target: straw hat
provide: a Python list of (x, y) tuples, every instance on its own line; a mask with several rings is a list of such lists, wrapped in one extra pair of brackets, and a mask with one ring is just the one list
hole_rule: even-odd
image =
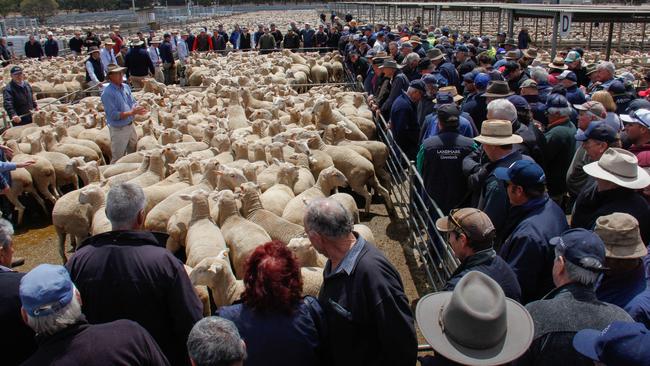
[(505, 120), (499, 120), (494, 119), (492, 120), (485, 120), (481, 126), (481, 134), (473, 139), (482, 144), (497, 146), (522, 143), (523, 141), (522, 137), (512, 133), (512, 122)]
[(418, 45), (422, 44), (421, 43), (421, 41), (420, 37), (416, 36), (411, 36), (409, 40), (409, 42), (413, 45), (417, 44)]
[(557, 56), (559, 57), (555, 57), (552, 62), (548, 65), (549, 69), (564, 70), (565, 70), (569, 68), (565, 65), (564, 58)]
[(438, 292), (424, 296), (418, 303), (416, 309), (416, 321), (424, 337), (437, 353), (452, 361), (465, 365), (497, 365), (506, 364), (522, 355), (532, 343), (534, 332), (534, 323), (528, 311), (520, 304), (506, 297), (500, 285), (488, 276), (478, 271), (471, 271), (464, 276), (455, 287), (453, 292)]
[(104, 44), (107, 45), (115, 45), (115, 44), (111, 38), (107, 38), (104, 40)]
[(119, 65), (113, 64), (109, 64), (107, 68), (107, 74), (115, 73), (120, 72), (122, 72), (127, 69), (126, 68), (118, 66)]
[(505, 59), (508, 60), (518, 60), (519, 58), (519, 52), (517, 51), (508, 51), (505, 55)]
[(445, 93), (449, 93), (453, 96), (454, 102), (457, 102), (465, 98), (463, 96), (458, 94), (457, 92), (457, 88), (454, 86), (447, 86), (439, 88), (438, 92)]
[(650, 185), (650, 177), (646, 171), (638, 165), (638, 159), (634, 154), (626, 150), (618, 148), (608, 148), (598, 161), (586, 165), (582, 168), (586, 173), (593, 177), (611, 182), (622, 187), (633, 189), (642, 189)]
[(161, 38), (155, 37), (153, 37), (149, 43), (152, 44), (158, 44), (162, 43), (160, 39)]
[(529, 48), (523, 50), (523, 56), (527, 58), (534, 59), (538, 57), (538, 52), (536, 48)]
[(602, 216), (597, 219), (594, 231), (603, 241), (605, 245), (606, 258), (628, 259), (643, 258), (649, 253), (641, 237), (640, 233), (639, 224), (636, 218), (626, 213), (617, 212), (609, 215)]
[(88, 49), (87, 54), (90, 55), (95, 52), (99, 53), (100, 52), (99, 48), (95, 46), (92, 46)]
[(144, 43), (145, 42), (138, 38), (131, 38), (129, 42), (130, 46), (142, 46)]

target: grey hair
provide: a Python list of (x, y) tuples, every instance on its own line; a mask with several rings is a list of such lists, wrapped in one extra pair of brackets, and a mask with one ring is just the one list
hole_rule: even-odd
[(515, 107), (511, 102), (506, 99), (498, 99), (490, 102), (487, 107), (487, 112), (492, 119), (499, 119), (511, 121), (511, 122), (517, 119), (517, 111)]
[(189, 334), (187, 342), (188, 353), (196, 366), (228, 366), (236, 362), (242, 361), (246, 359), (246, 350), (239, 333), (235, 325), (232, 321), (216, 316), (211, 316), (202, 319), (195, 324)]
[(613, 76), (615, 75), (615, 66), (612, 62), (606, 61), (602, 61), (604, 62), (599, 63), (596, 68), (597, 71), (604, 70), (602, 69), (609, 71), (607, 72)]
[(56, 312), (45, 316), (33, 317), (27, 313), (27, 323), (30, 328), (32, 328), (37, 335), (52, 335), (68, 327), (77, 323), (84, 318), (81, 308), (81, 304), (78, 298), (78, 290), (74, 287), (74, 293), (72, 297), (71, 302)]
[(352, 216), (344, 206), (336, 200), (328, 198), (319, 198), (311, 201), (307, 207), (304, 217), (305, 229), (313, 231), (319, 234), (332, 239), (341, 238), (353, 231), (353, 220)]
[(419, 54), (415, 53), (416, 52), (411, 52), (405, 56), (403, 64), (408, 65), (412, 63), (418, 61), (419, 63), (420, 58)]
[(130, 229), (139, 214), (145, 207), (145, 197), (142, 188), (138, 185), (134, 183), (125, 182), (111, 188), (107, 195), (106, 202), (106, 215), (112, 225), (112, 230)]
[(548, 114), (550, 115), (557, 114), (563, 116), (571, 116), (574, 110), (570, 107), (564, 107), (560, 108), (552, 107), (547, 109)]
[(531, 78), (537, 82), (548, 82), (548, 76), (549, 76), (548, 72), (544, 69), (540, 67), (535, 67), (531, 72)]
[[(584, 285), (589, 287), (594, 286), (597, 281), (601, 273), (594, 272), (581, 267), (572, 263), (565, 259), (564, 264), (568, 279), (572, 282), (576, 282)], [(555, 254), (556, 258), (562, 254), (556, 249)]]
[(7, 249), (11, 245), (12, 241), (12, 236), (15, 232), (11, 223), (5, 219), (0, 218), (0, 245), (3, 249)]

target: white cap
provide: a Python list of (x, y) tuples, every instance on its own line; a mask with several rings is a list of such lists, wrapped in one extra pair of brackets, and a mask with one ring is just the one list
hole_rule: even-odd
[(47, 32), (47, 36), (53, 36), (53, 32), (49, 31)]

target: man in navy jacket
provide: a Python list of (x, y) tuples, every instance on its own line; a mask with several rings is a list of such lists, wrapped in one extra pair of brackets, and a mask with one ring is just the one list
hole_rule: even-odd
[(420, 80), (414, 80), (409, 84), (409, 88), (398, 97), (394, 102), (391, 109), (390, 118), (390, 128), (397, 144), (407, 156), (411, 160), (416, 160), (419, 147), (418, 143), (420, 130), (417, 120), (417, 104), (426, 92), (425, 84)]
[(518, 160), (509, 167), (496, 168), (494, 172), (495, 176), (507, 184), (507, 192), (511, 207), (505, 224), (503, 237), (506, 238), (498, 253), (510, 266), (517, 276), (522, 292), (522, 303), (528, 303), (540, 299), (554, 287), (552, 276), (552, 270), (554, 258), (554, 249), (549, 243), (550, 239), (559, 235), (568, 229), (568, 224), (563, 211), (545, 192), (545, 177), (544, 172), (538, 164), (529, 160)]

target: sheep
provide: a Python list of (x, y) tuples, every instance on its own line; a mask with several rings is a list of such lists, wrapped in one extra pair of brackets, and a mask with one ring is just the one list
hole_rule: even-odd
[(102, 185), (91, 185), (80, 190), (78, 201), (80, 205), (89, 204), (91, 207), (91, 211), (94, 211), (91, 221), (90, 232), (91, 235), (95, 235), (110, 231), (112, 230), (112, 226), (106, 215), (105, 208), (105, 203), (106, 196), (104, 190), (102, 189)]
[[(210, 302), (210, 297), (207, 286), (202, 285), (196, 286), (196, 285), (192, 287), (194, 287), (194, 291), (197, 296), (201, 302), (203, 306), (203, 316), (206, 317), (212, 315), (211, 307)], [(191, 278), (191, 273), (193, 269), (190, 266), (184, 265), (185, 270), (189, 278)]]
[(356, 140), (368, 140), (368, 137), (362, 132), (358, 126), (338, 111), (332, 109), (330, 102), (323, 98), (319, 98), (315, 103), (313, 109), (313, 114), (317, 121), (317, 126), (322, 129), (327, 125), (336, 124), (340, 122), (344, 123), (346, 128), (350, 129), (350, 138)]
[(18, 225), (21, 225), (23, 221), (24, 212), (26, 208), (18, 199), (23, 193), (30, 193), (47, 215), (48, 211), (43, 200), (38, 194), (33, 185), (32, 175), (24, 168), (18, 168), (10, 172), (11, 178), (11, 186), (9, 191), (5, 193), (6, 197), (13, 205), (18, 214), (16, 221)]
[(272, 240), (264, 229), (258, 225), (241, 217), (236, 204), (235, 196), (231, 190), (222, 190), (215, 198), (217, 202), (219, 213), (218, 224), (221, 229), (232, 255), (233, 266), (235, 275), (239, 278), (243, 277), (245, 263), (251, 252), (260, 245)]
[(25, 168), (30, 174), (38, 192), (47, 200), (54, 204), (60, 196), (56, 189), (56, 174), (53, 166), (50, 161), (42, 157), (22, 153), (18, 153), (17, 144), (14, 140), (10, 140), (5, 144), (14, 151), (14, 155), (11, 161), (15, 163), (32, 160), (36, 160), (36, 163)]
[(304, 228), (300, 226), (283, 219), (278, 215), (266, 209), (264, 209), (260, 201), (259, 187), (254, 183), (248, 182), (241, 185), (242, 197), (242, 215), (248, 220), (261, 226), (269, 235), (274, 240), (279, 240), (287, 244), (291, 239), (305, 235)]
[(327, 83), (328, 79), (329, 79), (328, 72), (327, 68), (321, 65), (316, 63), (316, 60), (312, 59), (309, 63), (311, 67), (310, 72), (310, 76), (313, 83), (319, 84), (323, 83)]
[(199, 190), (189, 194), (181, 194), (180, 199), (191, 200), (192, 212), (185, 239), (186, 258), (186, 264), (192, 267), (198, 264), (204, 258), (218, 256), (220, 251), (226, 249), (226, 243), (221, 231), (211, 219), (208, 196), (208, 192), (204, 190)]
[(332, 191), (338, 187), (347, 185), (346, 177), (337, 169), (333, 167), (322, 170), (315, 185), (294, 198), (288, 203), (283, 212), (282, 218), (299, 225), (303, 225), (303, 219), (306, 206), (305, 202), (314, 198), (323, 198), (329, 196)]
[(361, 224), (355, 224), (353, 228), (353, 230), (363, 237), (365, 240), (372, 243), (376, 243), (374, 235), (371, 229), (365, 225)]
[(360, 222), (358, 208), (355, 200), (350, 194), (344, 193), (335, 193), (329, 197), (333, 199), (341, 204), (350, 214), (353, 218), (354, 223), (356, 224)]
[(70, 158), (64, 154), (57, 152), (44, 151), (41, 144), (40, 140), (35, 137), (31, 136), (27, 138), (31, 147), (31, 154), (46, 158), (52, 165), (55, 171), (56, 179), (56, 184), (59, 194), (60, 194), (62, 186), (73, 184), (74, 189), (79, 189), (79, 184), (77, 175), (72, 171), (65, 169), (70, 161)]
[(279, 216), (281, 216), (285, 207), (295, 196), (293, 191), (293, 187), (297, 180), (299, 168), (293, 165), (286, 163), (280, 163), (277, 159), (274, 163), (280, 166), (277, 176), (277, 183), (272, 186), (259, 196), (262, 205), (265, 209)]
[(59, 152), (64, 154), (71, 158), (79, 156), (83, 156), (85, 161), (101, 161), (99, 155), (92, 149), (82, 145), (63, 143), (58, 143), (55, 138), (52, 130), (44, 130), (42, 136), (42, 140), (45, 146), (45, 150)]
[(250, 124), (246, 116), (244, 108), (239, 104), (239, 94), (235, 91), (231, 91), (229, 95), (230, 99), (230, 102), (227, 108), (228, 126), (230, 130), (235, 130), (241, 128), (249, 127)]
[(143, 159), (139, 165), (138, 169), (131, 171), (112, 176), (108, 180), (111, 185), (115, 185), (124, 182), (126, 182), (139, 176), (147, 172), (150, 162), (151, 154), (139, 152), (138, 155), (141, 155)]
[(87, 140), (70, 137), (68, 134), (68, 131), (64, 123), (55, 123), (54, 126), (59, 142), (69, 144), (75, 144), (84, 146), (93, 149), (100, 158), (99, 164), (106, 164), (101, 149), (95, 142)]
[(145, 214), (149, 212), (152, 208), (166, 198), (176, 192), (184, 189), (193, 185), (193, 177), (189, 160), (181, 160), (172, 165), (177, 171), (176, 173), (178, 178), (178, 182), (171, 183), (166, 179), (158, 183), (143, 188), (143, 191), (146, 198)]
[(115, 164), (101, 166), (100, 169), (104, 177), (107, 178), (120, 174), (133, 171), (137, 169), (141, 166), (141, 161), (136, 163), (113, 163)]
[(230, 305), (241, 298), (241, 294), (245, 291), (243, 281), (237, 280), (233, 272), (227, 254), (229, 249), (225, 249), (215, 257), (210, 257), (202, 259), (193, 269), (190, 274), (190, 280), (194, 286), (204, 285), (209, 287), (212, 291), (214, 303), (218, 307)]
[(293, 238), (287, 245), (288, 249), (292, 251), (300, 263), (301, 267), (318, 267), (323, 268), (327, 262), (327, 258), (321, 254), (317, 252), (315, 248), (312, 245), (308, 238)]
[(160, 150), (155, 150), (150, 153), (149, 160), (149, 165), (147, 171), (129, 180), (128, 182), (136, 184), (143, 188), (147, 187), (154, 184), (159, 183), (164, 177), (164, 166)]
[(63, 263), (67, 262), (65, 248), (66, 236), (70, 235), (72, 246), (80, 244), (83, 239), (87, 238), (91, 230), (92, 219), (96, 210), (99, 209), (99, 205), (95, 206), (88, 204), (79, 204), (79, 197), (82, 190), (74, 190), (60, 197), (56, 202), (52, 211), (52, 223), (58, 236), (58, 249)]
[[(315, 180), (310, 168), (310, 158), (305, 154), (297, 153), (289, 155), (287, 161), (293, 164), (299, 168), (298, 175), (298, 179), (293, 187), (294, 194), (298, 195), (299, 194), (310, 188), (315, 184)], [(311, 159), (313, 162), (316, 159)]]

